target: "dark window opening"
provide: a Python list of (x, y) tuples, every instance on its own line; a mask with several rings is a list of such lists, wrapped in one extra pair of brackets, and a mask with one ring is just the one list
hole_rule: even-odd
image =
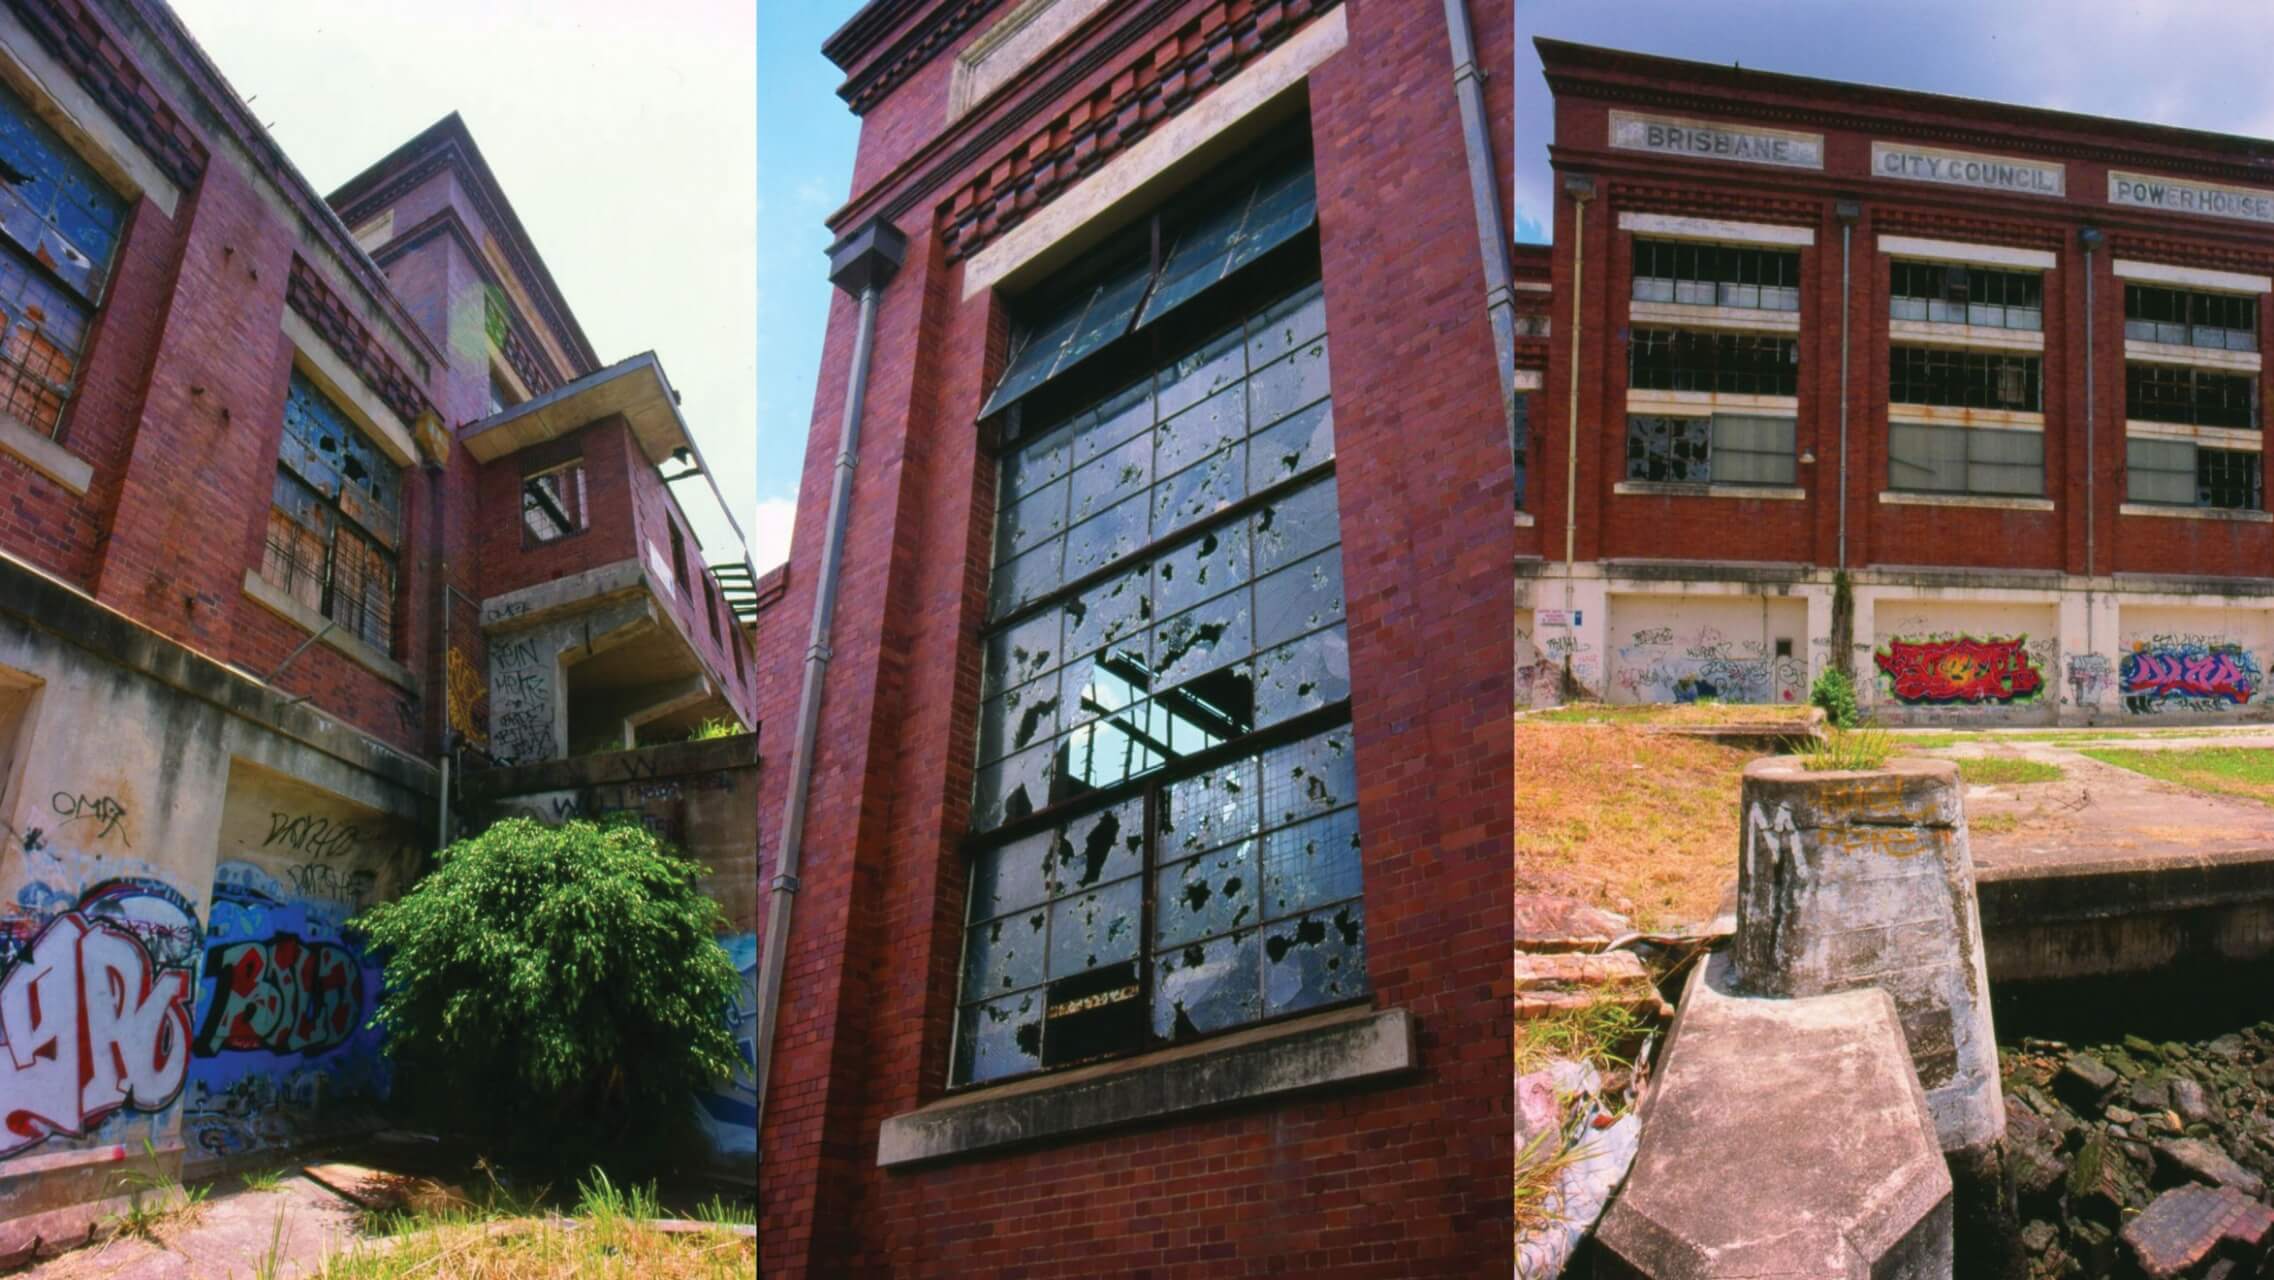
[(586, 472), (580, 460), (526, 477), (522, 485), (522, 518), (525, 547), (553, 542), (586, 528)]
[(2126, 338), (2134, 340), (2227, 350), (2257, 351), (2258, 296), (2212, 293), (2132, 283), (2125, 285)]
[(495, 415), (520, 402), (520, 398), (501, 375), (493, 368), (489, 373), (486, 415)]
[(2126, 365), (2128, 419), (2247, 429), (2257, 428), (2255, 376), (2221, 373), (2187, 366), (2133, 362)]
[(1732, 414), (1704, 416), (1632, 415), (1628, 418), (1627, 479), (1635, 481), (1790, 487), (1797, 482), (1796, 425), (1795, 419)]
[(1799, 251), (1686, 242), (1637, 239), (1632, 244), (1633, 277), (1631, 295), (1634, 300), (1792, 312), (1799, 311), (1800, 258)]
[(2043, 329), (2042, 275), (2036, 272), (2002, 270), (1962, 265), (1896, 260), (1891, 263), (1890, 318), (2033, 331)]
[(689, 575), (686, 542), (676, 522), (667, 515), (666, 520), (671, 546), (675, 584), (681, 589), (687, 589), (692, 585)]
[(1890, 349), (1890, 402), (1903, 404), (1979, 408), (2033, 412), (2040, 410), (2041, 357), (2028, 355), (1899, 346)]
[(2211, 449), (2190, 441), (2131, 436), (2127, 441), (2127, 501), (2135, 503), (2248, 510), (2264, 510), (2261, 455), (2257, 451)]
[(1792, 396), (1797, 394), (1798, 344), (1794, 338), (1752, 334), (1637, 328), (1629, 340), (1630, 388), (1639, 389)]

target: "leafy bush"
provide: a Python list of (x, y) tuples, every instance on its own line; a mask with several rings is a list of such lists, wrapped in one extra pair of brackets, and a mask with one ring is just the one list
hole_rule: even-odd
[(515, 1151), (569, 1158), (598, 1147), (635, 1162), (683, 1134), (689, 1091), (735, 1067), (734, 1047), (724, 1016), (740, 978), (714, 939), (722, 909), (698, 889), (701, 867), (669, 851), (637, 823), (570, 821), (556, 828), (514, 817), (440, 852), (435, 868), (398, 901), (373, 907), (355, 920), (385, 964), (385, 989), (374, 1018), (414, 1095), (437, 1100), (444, 1119), (486, 1136), (507, 1139)]
[(1810, 692), (1810, 702), (1825, 711), (1829, 723), (1833, 728), (1846, 729), (1856, 727), (1860, 718), (1854, 686), (1848, 677), (1836, 668), (1827, 668), (1813, 682)]

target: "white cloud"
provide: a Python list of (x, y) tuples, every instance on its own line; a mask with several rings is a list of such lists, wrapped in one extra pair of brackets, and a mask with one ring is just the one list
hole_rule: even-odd
[(755, 571), (762, 575), (789, 558), (796, 510), (795, 498), (761, 499), (756, 505), (754, 519), (749, 531)]

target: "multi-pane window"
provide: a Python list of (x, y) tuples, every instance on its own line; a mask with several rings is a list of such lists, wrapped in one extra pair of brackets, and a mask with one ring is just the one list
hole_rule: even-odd
[(1889, 424), (1890, 489), (1905, 491), (2001, 496), (2041, 497), (2044, 491), (2043, 436), (2042, 432), (1901, 423)]
[(1633, 242), (1632, 299), (1637, 300), (1790, 312), (1799, 311), (1800, 258), (1797, 251), (1686, 242), (1637, 239)]
[(1788, 418), (1716, 413), (1710, 416), (1629, 415), (1627, 443), (1627, 479), (1638, 481), (1790, 486), (1796, 483), (1795, 420)]
[(2179, 365), (2132, 362), (2127, 364), (2127, 418), (2141, 420), (2248, 429), (2257, 427), (2255, 377), (2247, 374), (2231, 374)]
[(2210, 449), (2192, 442), (2135, 436), (2127, 439), (2127, 501), (2138, 503), (2252, 510), (2263, 510), (2261, 455), (2255, 451)]
[(0, 411), (46, 435), (55, 433), (72, 390), (93, 314), (99, 306), (128, 207), (14, 92), (0, 85)]
[(306, 607), (338, 623), (341, 629), (384, 653), (392, 651), (392, 612), (396, 583), (395, 551), (400, 527), (400, 469), (296, 368), (291, 377), (261, 576)]
[(2125, 288), (2126, 335), (2127, 339), (2228, 350), (2253, 351), (2259, 349), (2256, 336), (2258, 299), (2255, 295), (2212, 293), (2130, 283)]
[(1367, 992), (1342, 577), (1323, 300), (1315, 283), (1269, 305), (1009, 448), (1002, 461), (991, 622), (984, 643), (973, 870), (952, 1078), (958, 1085), (991, 1080), (1176, 1041), (1361, 996)]
[(1798, 344), (1794, 338), (1742, 333), (1636, 328), (1629, 341), (1630, 388), (1639, 389), (1792, 396), (1797, 394)]
[(586, 514), (586, 472), (580, 459), (524, 477), (522, 485), (522, 517), (525, 547), (552, 542), (584, 529)]
[(1891, 262), (1890, 313), (1893, 319), (2036, 331), (2043, 327), (2042, 276), (2037, 272), (2011, 271), (1952, 264), (1896, 260)]
[(1890, 402), (1901, 404), (1979, 408), (2036, 412), (2040, 408), (2041, 360), (2040, 356), (1924, 347), (1895, 346), (1890, 349)]

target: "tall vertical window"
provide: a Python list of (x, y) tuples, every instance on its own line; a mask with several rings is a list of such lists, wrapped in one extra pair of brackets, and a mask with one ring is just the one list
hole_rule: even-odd
[(292, 372), (261, 576), (300, 603), (337, 623), (341, 629), (384, 653), (392, 652), (392, 613), (396, 584), (395, 552), (400, 528), (400, 469), (297, 369)]
[(1248, 312), (1231, 290), (1180, 295), (1182, 341), (1139, 345), (1090, 396), (1033, 419), (1003, 456), (990, 624), (985, 634), (971, 889), (952, 1079), (960, 1085), (999, 1079), (1187, 1039), (1365, 996), (1364, 926), (1324, 302), (1314, 282)]
[(74, 387), (91, 320), (101, 301), (128, 206), (12, 91), (0, 85), (0, 411), (45, 434), (54, 435)]

